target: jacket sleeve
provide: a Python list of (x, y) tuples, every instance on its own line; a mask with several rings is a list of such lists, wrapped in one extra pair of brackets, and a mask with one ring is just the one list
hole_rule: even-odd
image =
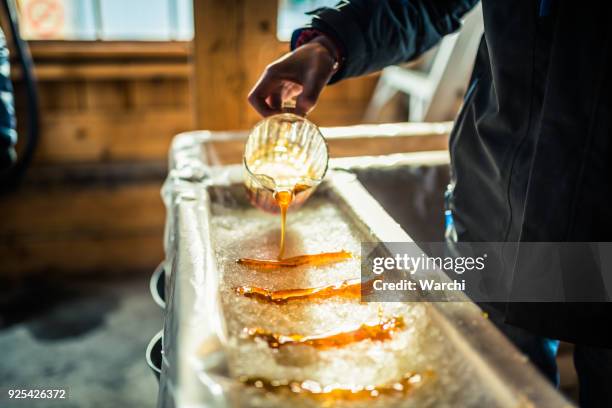
[(324, 7), (309, 13), (314, 16), (308, 25), (295, 31), (292, 36), (291, 46), (293, 50), (300, 33), (305, 29), (314, 29), (331, 37), (341, 48), (344, 57), (341, 68), (331, 79), (330, 84), (341, 79), (362, 75), (377, 71), (387, 66), (408, 61), (415, 58), (436, 44), (445, 35), (457, 30), (461, 25), (461, 17), (476, 5), (477, 0), (343, 0), (334, 7)]
[(4, 35), (0, 29), (0, 170), (8, 168), (16, 159), (15, 146), (17, 139), (15, 115), (12, 84), (10, 78), (9, 53)]

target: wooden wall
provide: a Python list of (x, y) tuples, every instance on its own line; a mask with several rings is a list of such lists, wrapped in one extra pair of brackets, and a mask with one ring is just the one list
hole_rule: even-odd
[[(114, 274), (140, 270), (152, 270), (163, 257), (162, 238), (165, 213), (159, 191), (164, 178), (168, 147), (174, 134), (191, 129), (247, 129), (260, 118), (247, 104), (246, 95), (264, 66), (287, 50), (288, 45), (276, 40), (276, 0), (202, 0), (195, 2), (197, 39), (195, 45), (190, 42), (81, 42), (39, 41), (30, 43), (36, 67), (41, 109), (41, 137), (33, 165), (19, 191), (0, 197), (0, 213), (4, 217), (0, 227), (0, 278), (19, 278), (35, 274)], [(311, 118), (321, 125), (343, 125), (359, 123), (377, 78), (368, 77), (329, 87)], [(25, 134), (24, 92), (19, 68), (12, 66), (20, 134)]]
[[(61, 42), (32, 42), (31, 47), (35, 60), (42, 116), (41, 141), (36, 158), (39, 164), (62, 164), (80, 162), (102, 162), (154, 160), (164, 160), (171, 137), (178, 132), (193, 128), (192, 98), (190, 93), (191, 47), (190, 43), (170, 42), (163, 43)], [(14, 67), (14, 73), (20, 129), (22, 133), (27, 121), (24, 115), (24, 97), (19, 71)]]
[[(163, 257), (162, 238), (165, 213), (160, 197), (160, 189), (165, 173), (168, 148), (174, 134), (195, 128), (190, 83), (191, 71), (191, 43), (93, 43), (33, 42), (31, 46), (36, 66), (41, 112), (41, 137), (33, 165), (19, 191), (0, 197), (0, 212), (5, 220), (0, 226), (0, 276), (14, 278), (43, 273), (80, 274), (93, 272), (97, 275), (139, 270), (152, 270)], [(25, 134), (27, 122), (23, 84), (20, 71), (13, 66), (13, 73), (20, 135)]]

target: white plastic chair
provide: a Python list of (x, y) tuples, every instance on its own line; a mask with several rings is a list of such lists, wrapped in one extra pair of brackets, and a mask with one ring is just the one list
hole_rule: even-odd
[(396, 66), (387, 67), (382, 72), (364, 116), (365, 122), (371, 122), (377, 119), (382, 108), (399, 92), (409, 95), (409, 121), (420, 122), (444, 121), (453, 119), (456, 113), (457, 100), (465, 91), (483, 31), (482, 11), (480, 3), (466, 15), (463, 26), (459, 32), (446, 36), (441, 42), (431, 64), (431, 68), (427, 72)]

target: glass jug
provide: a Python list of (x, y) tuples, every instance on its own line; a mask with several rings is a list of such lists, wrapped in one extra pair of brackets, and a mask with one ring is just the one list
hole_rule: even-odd
[(303, 117), (290, 113), (281, 113), (264, 119), (255, 125), (246, 142), (243, 162), (245, 177), (245, 183), (251, 203), (258, 208), (271, 213), (279, 213), (282, 201), (288, 203), (289, 208), (297, 208), (303, 204), (324, 178), (328, 165), (328, 147), (325, 139), (316, 125)]

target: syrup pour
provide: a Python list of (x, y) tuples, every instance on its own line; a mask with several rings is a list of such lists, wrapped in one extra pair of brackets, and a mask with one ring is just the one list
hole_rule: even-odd
[(269, 347), (275, 349), (286, 346), (297, 345), (304, 345), (319, 349), (326, 349), (342, 347), (349, 344), (369, 339), (373, 341), (385, 341), (391, 339), (391, 335), (396, 331), (403, 329), (405, 325), (402, 317), (393, 317), (374, 324), (363, 324), (352, 330), (309, 336), (305, 336), (296, 334), (284, 335), (270, 332), (260, 328), (245, 328), (244, 333), (251, 338), (255, 339), (259, 338), (267, 342)]
[(339, 400), (347, 400), (351, 401), (371, 399), (383, 396), (400, 396), (404, 397), (421, 386), (434, 376), (433, 372), (427, 371), (422, 374), (414, 373), (407, 373), (398, 381), (386, 384), (374, 386), (374, 385), (350, 387), (344, 384), (335, 384), (324, 386), (317, 382), (310, 380), (302, 381), (270, 380), (262, 378), (240, 378), (240, 381), (247, 385), (255, 387), (270, 392), (280, 393), (281, 392), (306, 395), (313, 398)]
[(285, 246), (286, 224), (286, 215), (289, 207), (294, 200), (295, 196), (311, 188), (310, 185), (303, 183), (297, 183), (290, 189), (279, 189), (274, 192), (273, 197), (279, 207), (281, 216), (281, 235), (279, 249), (279, 254), (277, 258), (279, 260), (283, 259)]
[(281, 217), (281, 233), (279, 253), (278, 258), (279, 260), (283, 258), (285, 246), (286, 215), (289, 206), (293, 200), (294, 192), (295, 188), (290, 191), (276, 191), (273, 196), (280, 209)]
[(287, 210), (293, 201), (293, 198), (297, 195), (311, 188), (308, 184), (296, 183), (291, 190), (278, 190), (274, 192), (274, 199), (281, 213), (281, 239), (278, 252), (278, 259), (283, 259), (283, 255), (285, 252), (285, 228), (287, 224)]
[(287, 214), (288, 209), (294, 201), (300, 201), (301, 195), (315, 186), (311, 169), (294, 168), (285, 164), (273, 163), (267, 163), (258, 168), (257, 177), (262, 185), (274, 185), (275, 189), (272, 195), (273, 200), (258, 199), (259, 195), (249, 190), (252, 202), (263, 209), (274, 212), (274, 204), (279, 211), (281, 218), (281, 232), (278, 255), (276, 260), (268, 259), (263, 260), (248, 258), (241, 258), (236, 261), (240, 264), (263, 269), (272, 269), (282, 267), (294, 267), (302, 265), (319, 265), (336, 262), (350, 258), (351, 254), (345, 251), (306, 255), (284, 258)]
[[(247, 297), (253, 298), (260, 301), (278, 304), (284, 304), (290, 301), (299, 300), (325, 299), (336, 296), (348, 299), (360, 299), (362, 289), (361, 278), (357, 278), (347, 280), (331, 285), (317, 287), (300, 289), (271, 290), (250, 286), (241, 286), (234, 289), (240, 295)], [(372, 288), (373, 280), (363, 283), (364, 289), (367, 290)]]

